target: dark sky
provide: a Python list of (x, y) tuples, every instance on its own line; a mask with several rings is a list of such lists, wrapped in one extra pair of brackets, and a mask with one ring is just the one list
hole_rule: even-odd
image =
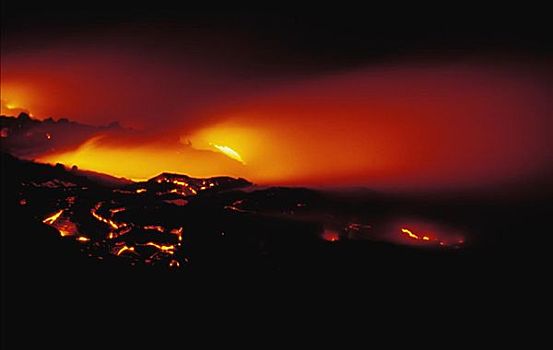
[(231, 59), (238, 40), (247, 44), (253, 63), (268, 65), (287, 65), (304, 69), (308, 61), (311, 68), (348, 66), (365, 63), (370, 60), (382, 60), (410, 55), (427, 57), (470, 54), (477, 52), (531, 56), (540, 56), (552, 53), (546, 12), (537, 8), (521, 6), (510, 8), (505, 5), (495, 7), (460, 5), (439, 6), (405, 5), (397, 4), (354, 7), (342, 2), (330, 8), (298, 6), (271, 12), (239, 9), (228, 11), (211, 3), (203, 9), (184, 1), (179, 5), (157, 1), (142, 5), (135, 1), (20, 1), (8, 0), (2, 2), (2, 49), (11, 51), (28, 44), (39, 45), (63, 36), (83, 38), (101, 33), (111, 36), (118, 34), (105, 31), (111, 28), (126, 28), (120, 35), (136, 36), (145, 43), (160, 43), (178, 46), (183, 36), (189, 37), (191, 33), (219, 37), (220, 41), (214, 44), (215, 56)]

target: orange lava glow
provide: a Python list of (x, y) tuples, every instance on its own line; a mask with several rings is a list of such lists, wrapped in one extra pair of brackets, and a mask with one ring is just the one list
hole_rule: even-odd
[(17, 97), (11, 97), (5, 101), (4, 96), (4, 91), (2, 91), (2, 98), (0, 101), (0, 115), (17, 115), (20, 113), (27, 113), (30, 115), (32, 115), (28, 109), (22, 107), (21, 102), (9, 102), (12, 101), (23, 101), (22, 94)]
[(116, 253), (117, 257), (126, 252), (135, 253), (136, 253), (134, 247), (130, 247), (125, 245), (126, 246), (121, 247)]
[[(207, 177), (221, 175), (239, 176), (244, 170), (244, 165), (217, 151), (199, 151), (185, 146), (179, 143), (168, 145), (163, 142), (152, 141), (127, 144), (113, 143), (110, 135), (99, 135), (90, 139), (74, 150), (58, 153), (50, 153), (39, 158), (40, 161), (48, 163), (62, 163), (68, 165), (76, 165), (80, 168), (93, 170), (117, 176), (138, 180), (144, 180), (165, 172), (179, 173), (199, 177)], [(185, 182), (173, 181), (176, 185), (187, 186)], [(191, 193), (195, 194), (196, 190), (190, 188)], [(137, 193), (145, 192), (138, 188)]]
[(145, 228), (143, 229), (148, 230), (154, 230), (162, 233), (166, 231), (165, 230), (164, 227), (157, 225), (148, 225), (143, 227)]
[(170, 233), (176, 235), (177, 235), (179, 241), (182, 241), (183, 228), (181, 227), (177, 229), (177, 228), (171, 230)]
[(59, 233), (61, 237), (70, 236), (77, 234), (77, 226), (67, 218), (63, 218), (62, 215), (66, 209), (62, 209), (57, 212), (44, 219), (42, 222), (51, 226), (56, 229)]
[(48, 217), (43, 220), (43, 223), (51, 225), (61, 216), (64, 211), (63, 209), (62, 209), (52, 215)]
[(180, 267), (180, 265), (179, 261), (175, 260), (171, 260), (169, 264), (169, 267)]
[[(464, 244), (464, 239), (457, 233), (451, 232), (447, 234), (442, 234), (439, 236), (428, 233), (422, 234), (424, 233), (417, 234), (411, 229), (403, 227), (400, 230), (402, 236), (407, 238), (411, 241), (417, 241), (420, 243), (428, 244), (432, 245), (449, 246), (459, 247), (460, 245)], [(441, 230), (447, 231), (446, 227)], [(425, 226), (424, 223), (420, 225)]]
[(144, 245), (149, 246), (151, 246), (156, 248), (162, 252), (170, 254), (174, 254), (175, 246), (173, 245), (161, 245), (151, 242), (149, 242)]
[(418, 240), (419, 238), (420, 240), (419, 236), (418, 236), (414, 234), (409, 230), (404, 228), (402, 228), (401, 231), (402, 232), (406, 234), (407, 234), (408, 237), (413, 238)]
[(132, 230), (132, 227), (130, 226), (122, 226), (121, 229), (114, 231), (109, 232), (107, 236), (108, 239), (113, 239), (121, 236), (126, 234)]
[(127, 209), (123, 207), (119, 208), (116, 208), (110, 209), (111, 214), (113, 215), (119, 212), (125, 211)]
[(322, 234), (321, 233), (321, 238), (326, 241), (331, 242), (335, 242), (340, 240), (340, 236), (337, 232), (330, 230), (324, 230)]
[(113, 229), (117, 230), (118, 229), (126, 226), (126, 224), (122, 223), (117, 223), (114, 221), (110, 219), (105, 218), (98, 214), (97, 211), (99, 209), (99, 205), (97, 205), (97, 206), (91, 209), (91, 213), (97, 220), (107, 224)]

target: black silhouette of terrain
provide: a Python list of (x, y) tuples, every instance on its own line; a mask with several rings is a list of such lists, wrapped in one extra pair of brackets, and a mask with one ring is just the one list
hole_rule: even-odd
[[(526, 258), (543, 237), (549, 196), (545, 190), (541, 196), (518, 200), (391, 196), (369, 191), (323, 191), (303, 188), (257, 187), (246, 180), (227, 177), (199, 179), (177, 174), (162, 174), (142, 183), (98, 174), (22, 160), (2, 152), (2, 279), (7, 334), (23, 334), (30, 327), (51, 335), (62, 327), (74, 337), (95, 329), (92, 319), (99, 318), (113, 327), (142, 323), (176, 314), (189, 316), (182, 321), (191, 326), (197, 320), (189, 314), (195, 308), (194, 315), (203, 315), (207, 306), (218, 309), (252, 303), (264, 310), (280, 295), (308, 293), (310, 299), (338, 303), (334, 296), (349, 295), (357, 303), (391, 299), (428, 306), (457, 303), (449, 297), (466, 287), (479, 298), (504, 292), (503, 282), (530, 276), (544, 263)], [(401, 223), (411, 224), (406, 217), (438, 223), (444, 231), (424, 241), (420, 232), (414, 232), (420, 239), (408, 237), (393, 225), (399, 217)]]
[(122, 128), (119, 124), (115, 122), (108, 125), (99, 127), (83, 124), (64, 118), (56, 120), (49, 118), (42, 120), (32, 118), (29, 114), (22, 112), (17, 117), (0, 115), (0, 127), (2, 135), (2, 150), (16, 156), (28, 159), (32, 159), (47, 152), (59, 152), (75, 148), (93, 136), (102, 133), (128, 130)]

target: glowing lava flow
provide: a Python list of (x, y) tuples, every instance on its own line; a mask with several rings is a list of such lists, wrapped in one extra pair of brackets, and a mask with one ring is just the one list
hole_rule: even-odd
[(132, 230), (132, 227), (130, 226), (122, 226), (122, 229), (116, 232), (112, 231), (108, 233), (107, 238), (109, 239), (113, 239), (122, 236), (126, 234)]
[(211, 147), (212, 146), (220, 152), (228, 157), (237, 161), (243, 164), (245, 164), (245, 163), (240, 154), (233, 149), (227, 146), (214, 144), (210, 143)]
[(127, 209), (123, 207), (119, 208), (109, 209), (109, 212), (110, 210), (112, 216), (117, 213), (120, 212), (124, 211)]
[(60, 210), (54, 214), (48, 217), (43, 220), (43, 223), (51, 225), (52, 224), (59, 218), (64, 211), (63, 209), (61, 210)]
[(148, 246), (152, 246), (163, 252), (173, 255), (174, 253), (175, 246), (173, 245), (160, 245), (153, 242), (149, 242), (144, 245)]
[(402, 227), (401, 231), (406, 234), (407, 234), (407, 236), (414, 239), (421, 240), (429, 241), (430, 239), (430, 237), (425, 235), (421, 237), (420, 237), (412, 233), (409, 229), (403, 228)]
[(123, 253), (128, 251), (129, 252), (136, 253), (134, 247), (129, 247), (125, 245), (116, 252), (116, 255), (119, 256)]
[(176, 228), (171, 230), (170, 233), (173, 234), (177, 235), (179, 241), (182, 241), (182, 238), (183, 228), (181, 227), (177, 229)]
[(99, 209), (100, 205), (96, 205), (92, 210), (91, 208), (91, 213), (93, 217), (100, 221), (105, 223), (112, 227), (112, 228), (117, 230), (118, 228), (128, 226), (124, 223), (119, 224), (113, 221), (114, 220), (107, 219), (98, 214), (97, 211)]
[(185, 196), (189, 195), (184, 191), (187, 190), (192, 194), (196, 196), (197, 192), (191, 185), (184, 181), (181, 181), (176, 179), (160, 178), (159, 178), (155, 181), (158, 183), (171, 183), (178, 186), (183, 187), (180, 189), (172, 189), (168, 192), (171, 193), (176, 193)]
[(157, 231), (161, 233), (164, 233), (165, 231), (164, 227), (157, 225), (147, 225), (149, 226), (144, 226), (144, 230), (153, 230)]
[(61, 215), (64, 213), (65, 209), (58, 210), (59, 211), (44, 219), (42, 222), (51, 226), (55, 228), (59, 233), (62, 237), (69, 236), (73, 235), (77, 233), (77, 229), (76, 225), (67, 218), (61, 218)]
[(418, 241), (422, 241), (426, 242), (430, 244), (437, 244), (441, 246), (449, 246), (458, 247), (465, 242), (464, 238), (456, 234), (454, 237), (441, 237), (443, 238), (434, 237), (428, 234), (424, 235), (418, 235), (414, 233), (409, 229), (405, 228), (401, 228), (401, 232), (410, 239)]

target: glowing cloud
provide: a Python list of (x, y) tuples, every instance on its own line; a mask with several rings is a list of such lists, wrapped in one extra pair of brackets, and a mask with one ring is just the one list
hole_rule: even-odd
[(14, 102), (9, 102), (6, 100), (2, 99), (0, 102), (0, 115), (16, 116), (20, 114), (21, 113), (26, 113), (32, 116), (32, 115), (28, 109), (22, 107), (18, 104)]
[(236, 176), (243, 172), (243, 164), (229, 158), (229, 156), (220, 152), (200, 150), (185, 146), (177, 142), (173, 143), (163, 142), (142, 142), (134, 140), (122, 142), (117, 135), (98, 135), (86, 141), (76, 149), (64, 152), (47, 154), (38, 159), (43, 162), (54, 164), (59, 162), (68, 166), (76, 165), (82, 169), (89, 169), (135, 180), (144, 180), (165, 172), (173, 172), (198, 177), (205, 177), (221, 175)]
[[(113, 144), (95, 138), (71, 151), (47, 154), (35, 158), (52, 163), (58, 162), (134, 179), (144, 179), (166, 171), (183, 173), (198, 177), (224, 175), (244, 177), (259, 184), (343, 186), (359, 185), (385, 189), (432, 189), (494, 186), (541, 176), (551, 164), (549, 82), (552, 74), (541, 65), (490, 65), (483, 63), (409, 65), (401, 62), (394, 66), (374, 66), (350, 71), (295, 79), (244, 81), (237, 75), (231, 76), (210, 67), (197, 68), (189, 62), (160, 61), (154, 65), (129, 53), (93, 51), (80, 49), (68, 56), (56, 51), (25, 55), (7, 55), (6, 74), (2, 74), (2, 98), (9, 105), (25, 106), (41, 117), (62, 116), (96, 125), (116, 120), (136, 129), (149, 130), (150, 134), (143, 139)], [(189, 143), (177, 143), (179, 137), (185, 138)], [(52, 141), (64, 137), (56, 134)]]

